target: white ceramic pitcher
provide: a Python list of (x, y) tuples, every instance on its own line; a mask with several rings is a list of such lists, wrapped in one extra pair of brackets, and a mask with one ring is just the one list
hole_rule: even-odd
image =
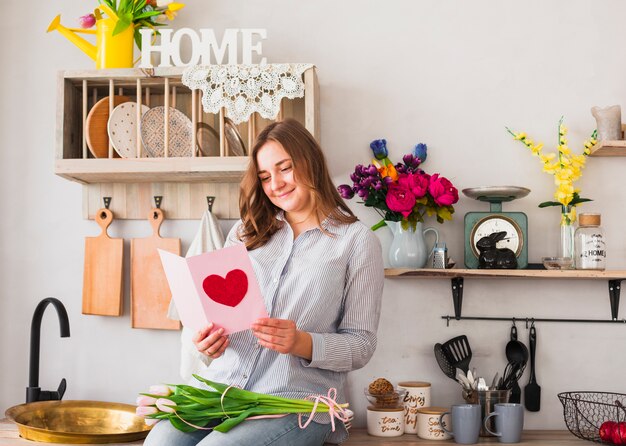
[[(389, 252), (389, 256), (390, 266), (394, 268), (409, 268), (413, 269), (424, 268), (428, 258), (432, 253), (435, 245), (439, 239), (438, 231), (434, 228), (429, 227), (424, 229), (421, 222), (417, 222), (415, 230), (409, 225), (408, 229), (403, 229), (401, 222), (397, 222), (387, 221), (386, 223), (392, 231), (394, 237)], [(425, 234), (430, 231), (435, 234), (435, 242), (429, 250), (426, 245)]]

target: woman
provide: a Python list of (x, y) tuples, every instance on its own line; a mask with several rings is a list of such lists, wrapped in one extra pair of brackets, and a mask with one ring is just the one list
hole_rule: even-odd
[[(270, 318), (258, 319), (250, 329), (224, 336), (223, 331), (210, 325), (196, 335), (194, 342), (198, 350), (213, 359), (205, 378), (257, 392), (292, 398), (305, 398), (311, 395), (327, 395), (329, 388), (338, 388), (337, 402), (346, 402), (343, 387), (347, 372), (363, 367), (370, 359), (375, 349), (384, 275), (380, 243), (374, 234), (356, 218), (340, 197), (331, 180), (322, 150), (307, 130), (294, 119), (270, 124), (261, 132), (251, 152), (251, 162), (242, 182), (240, 200), (241, 219), (230, 232), (225, 246), (243, 242), (248, 250)], [(144, 445), (210, 446), (283, 445), (321, 445), (326, 441), (341, 442), (348, 436), (342, 422), (333, 433), (328, 414), (317, 414), (304, 430), (299, 427), (297, 414), (269, 419), (247, 420), (225, 434), (202, 429), (189, 434), (177, 431), (169, 422), (157, 423)]]

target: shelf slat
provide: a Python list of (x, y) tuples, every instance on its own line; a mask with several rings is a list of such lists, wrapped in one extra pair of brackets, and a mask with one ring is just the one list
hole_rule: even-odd
[(173, 158), (109, 159), (75, 159), (55, 160), (55, 173), (67, 179), (86, 184), (97, 183), (154, 182), (239, 182), (249, 161), (249, 157), (171, 157)]
[(528, 278), (561, 279), (612, 280), (626, 279), (626, 270), (607, 270), (603, 271), (587, 270), (531, 270), (517, 269), (513, 270), (493, 269), (488, 270), (482, 269), (411, 269), (389, 268), (385, 270), (385, 278), (401, 278), (448, 279), (460, 277), (465, 278)]

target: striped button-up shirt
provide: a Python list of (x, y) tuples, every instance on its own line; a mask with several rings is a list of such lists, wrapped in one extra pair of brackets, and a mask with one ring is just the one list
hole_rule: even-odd
[[(248, 252), (270, 317), (295, 321), (297, 328), (310, 334), (312, 338), (312, 360), (308, 360), (261, 347), (250, 330), (229, 334), (230, 344), (222, 356), (211, 363), (204, 375), (209, 379), (257, 392), (291, 398), (304, 398), (313, 394), (326, 394), (331, 387), (338, 390), (337, 402), (346, 402), (343, 386), (348, 372), (363, 367), (375, 351), (384, 277), (384, 272), (380, 242), (370, 229), (361, 223), (334, 225), (325, 220), (321, 226), (331, 234), (325, 234), (319, 227), (302, 232), (294, 241), (294, 233), (286, 221), (266, 245)], [(226, 246), (241, 242), (235, 237), (241, 222), (237, 222), (228, 235)], [(342, 428), (333, 439), (341, 441), (346, 433)], [(328, 422), (328, 416), (316, 416), (315, 421)]]

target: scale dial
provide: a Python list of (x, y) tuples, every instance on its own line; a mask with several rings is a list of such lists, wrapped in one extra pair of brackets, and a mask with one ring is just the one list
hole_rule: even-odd
[(522, 250), (524, 244), (522, 228), (513, 220), (505, 216), (494, 214), (483, 218), (476, 223), (473, 228), (470, 236), (471, 246), (475, 256), (478, 257), (479, 253), (476, 247), (476, 243), (482, 238), (490, 235), (495, 232), (507, 231), (506, 239), (498, 241), (497, 248), (510, 248), (518, 257)]

